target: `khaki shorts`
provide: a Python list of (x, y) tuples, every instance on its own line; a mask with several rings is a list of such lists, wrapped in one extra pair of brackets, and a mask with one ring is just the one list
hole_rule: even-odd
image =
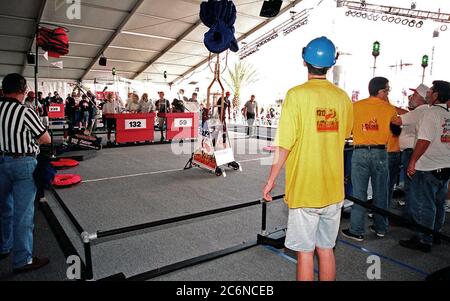
[(340, 202), (323, 208), (298, 208), (289, 210), (288, 225), (286, 235), (285, 246), (292, 250), (300, 252), (313, 252), (316, 247), (323, 249), (332, 249), (335, 245), (339, 229), (341, 213), (341, 209), (344, 202)]

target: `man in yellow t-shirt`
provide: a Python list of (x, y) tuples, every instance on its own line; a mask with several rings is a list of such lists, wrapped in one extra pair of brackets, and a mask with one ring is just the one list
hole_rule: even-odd
[[(390, 127), (391, 118), (396, 115), (396, 108), (389, 103), (388, 95), (390, 90), (389, 81), (383, 77), (375, 77), (369, 83), (369, 91), (370, 97), (361, 101), (354, 103), (354, 115), (353, 134), (354, 148), (352, 158), (352, 164), (351, 175), (353, 190), (353, 196), (362, 201), (367, 201), (368, 181), (371, 180), (373, 193), (373, 205), (379, 208), (388, 209), (388, 194), (389, 176), (387, 146), (392, 134)], [(351, 214), (351, 221), (350, 228), (342, 230), (342, 234), (347, 237), (357, 241), (364, 241), (365, 227), (366, 209), (360, 206), (355, 204), (352, 209)], [(379, 238), (384, 237), (388, 227), (388, 222), (387, 218), (378, 214), (374, 214), (374, 225), (369, 227)]]
[(319, 258), (319, 280), (335, 280), (336, 274), (334, 254), (333, 250), (339, 229), (341, 210), (344, 198), (344, 152), (345, 138), (350, 137), (353, 121), (353, 111), (351, 101), (346, 93), (326, 79), (327, 71), (336, 63), (336, 50), (334, 44), (324, 36), (311, 41), (303, 50), (304, 65), (308, 68), (308, 81), (289, 90), (284, 101), (275, 144), (276, 148), (274, 160), (268, 181), (263, 191), (264, 200), (271, 201), (270, 191), (274, 188), (276, 179), (286, 162), (286, 195), (285, 200), (289, 208), (288, 224), (285, 244), (287, 248), (297, 251), (297, 280), (314, 281), (314, 251), (317, 251)]

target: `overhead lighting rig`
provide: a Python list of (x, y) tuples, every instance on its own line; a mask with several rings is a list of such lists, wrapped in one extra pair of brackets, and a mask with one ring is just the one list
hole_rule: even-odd
[[(416, 10), (416, 2), (411, 3), (411, 8), (404, 8), (389, 6), (370, 4), (364, 1), (364, 6), (362, 2), (353, 1), (343, 1), (342, 5), (350, 9), (344, 13), (346, 16), (360, 18), (375, 21), (382, 20), (380, 21), (398, 24), (411, 27), (420, 28), (423, 26), (425, 20), (430, 20), (443, 23), (450, 23), (450, 14), (438, 12), (425, 11), (421, 10)], [(441, 32), (447, 30), (447, 25), (443, 24), (440, 28)]]
[(291, 17), (273, 29), (262, 35), (258, 38), (253, 41), (248, 43), (242, 42), (243, 46), (239, 52), (239, 56), (241, 60), (256, 52), (260, 50), (260, 47), (266, 44), (279, 36), (281, 33), (285, 36), (297, 29), (308, 23), (308, 13), (310, 9), (306, 9), (298, 13), (294, 11), (290, 11)]

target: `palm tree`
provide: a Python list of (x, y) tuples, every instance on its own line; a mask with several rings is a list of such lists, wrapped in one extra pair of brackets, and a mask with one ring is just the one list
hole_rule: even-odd
[(226, 84), (230, 87), (232, 91), (234, 96), (233, 101), (233, 108), (240, 107), (240, 93), (242, 88), (247, 85), (259, 81), (257, 72), (254, 67), (254, 66), (248, 63), (239, 62), (234, 65), (234, 67), (228, 70), (228, 76), (224, 80)]

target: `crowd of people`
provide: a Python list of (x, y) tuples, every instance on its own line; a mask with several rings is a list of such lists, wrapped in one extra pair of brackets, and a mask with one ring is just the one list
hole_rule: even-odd
[[(440, 243), (439, 236), (445, 221), (445, 208), (450, 176), (450, 82), (434, 80), (430, 88), (420, 83), (409, 97), (409, 109), (405, 110), (392, 105), (389, 98), (390, 82), (386, 77), (373, 77), (368, 84), (369, 97), (353, 103), (347, 93), (326, 79), (327, 73), (337, 60), (335, 44), (324, 36), (311, 41), (303, 50), (304, 65), (308, 71), (308, 81), (289, 90), (284, 101), (276, 138), (274, 159), (268, 179), (262, 193), (265, 200), (270, 201), (277, 177), (286, 164), (286, 202), (289, 208), (285, 247), (297, 252), (297, 280), (314, 280), (314, 256), (316, 251), (319, 257), (319, 280), (336, 280), (336, 266), (334, 252), (344, 200), (344, 147), (348, 139), (352, 139), (351, 179), (354, 198), (368, 203), (368, 186), (371, 181), (373, 194), (372, 202), (375, 207), (386, 210), (392, 206), (392, 196), (399, 174), (403, 169), (405, 193), (403, 215), (408, 220), (432, 230), (434, 234), (417, 231), (411, 238), (399, 241), (401, 247), (430, 253), (433, 245)], [(14, 272), (26, 272), (45, 266), (50, 260), (33, 256), (33, 232), (34, 200), (36, 192), (33, 176), (40, 144), (50, 144), (48, 113), (51, 103), (65, 104), (65, 113), (71, 131), (95, 128), (100, 111), (105, 117), (104, 122), (108, 130), (108, 142), (111, 143), (111, 132), (115, 126), (115, 119), (107, 118), (108, 114), (129, 113), (170, 113), (185, 112), (189, 102), (198, 103), (196, 92), (189, 100), (181, 89), (171, 103), (161, 90), (154, 102), (146, 92), (141, 96), (131, 92), (125, 102), (115, 93), (105, 93), (105, 99), (98, 100), (90, 91), (74, 90), (64, 101), (57, 92), (49, 93), (45, 99), (41, 93), (28, 92), (25, 78), (18, 74), (11, 74), (4, 77), (0, 94), (0, 215), (0, 259), (7, 258), (12, 252)], [(219, 96), (209, 108), (200, 103), (202, 127), (215, 111), (223, 126), (223, 144), (227, 143), (225, 134), (228, 120), (232, 119), (230, 93), (226, 92), (223, 99)], [(361, 242), (365, 240), (367, 209), (355, 203), (352, 208), (349, 227), (340, 231), (347, 238)], [(249, 136), (255, 120), (273, 120), (279, 113), (277, 108), (259, 109), (256, 96), (252, 95), (242, 108), (241, 113), (246, 118)], [(388, 217), (375, 212), (372, 224), (367, 229), (380, 239), (390, 232)], [(157, 121), (163, 141), (165, 116), (160, 114)]]
[[(308, 70), (308, 81), (289, 90), (285, 99), (275, 142), (275, 156), (267, 182), (263, 190), (263, 197), (268, 201), (272, 200), (270, 193), (282, 168), (286, 165), (286, 199), (289, 209), (288, 223), (285, 246), (297, 252), (297, 280), (314, 280), (314, 254), (319, 254), (319, 280), (336, 280), (336, 264), (333, 250), (339, 230), (344, 197), (344, 145), (348, 139), (352, 138), (351, 179), (354, 198), (368, 203), (369, 180), (372, 185), (372, 205), (383, 210), (391, 209), (393, 192), (402, 164), (405, 175), (405, 194), (403, 214), (405, 219), (438, 233), (442, 230), (445, 220), (445, 202), (449, 196), (450, 162), (450, 82), (435, 79), (431, 87), (420, 84), (409, 97), (409, 111), (391, 105), (389, 97), (390, 81), (384, 77), (374, 77), (368, 84), (369, 98), (353, 102), (345, 92), (327, 80), (325, 75), (337, 61), (336, 49), (332, 41), (325, 37), (312, 39), (303, 50), (304, 65)], [(367, 209), (355, 203), (352, 208), (349, 227), (340, 231), (345, 237), (361, 242), (365, 240)], [(401, 247), (429, 253), (433, 245), (441, 243), (439, 235), (417, 231), (410, 238), (398, 241)], [(367, 228), (380, 240), (389, 233), (389, 222), (386, 216), (375, 212), (372, 225)]]

